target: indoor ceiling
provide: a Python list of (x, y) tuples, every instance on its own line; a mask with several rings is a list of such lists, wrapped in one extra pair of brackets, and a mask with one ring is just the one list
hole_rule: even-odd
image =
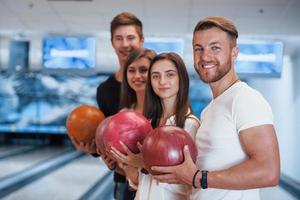
[[(240, 33), (241, 37), (254, 38), (269, 38), (283, 41), (285, 44), (285, 53), (291, 54), (300, 47), (300, 0), (253, 0), (249, 1), (241, 0), (0, 0), (0, 35), (17, 35), (22, 36), (38, 34), (85, 34), (100, 35), (104, 33), (108, 36), (110, 22), (115, 15), (123, 11), (130, 11), (136, 14), (142, 21), (144, 25), (144, 32), (146, 36), (182, 37), (189, 38), (187, 42), (190, 42), (191, 34), (197, 21), (207, 16), (216, 15), (224, 16), (234, 21)], [(188, 55), (189, 59), (192, 59), (189, 52)]]
[(197, 21), (202, 18), (211, 15), (220, 15), (225, 16), (233, 20), (236, 24), (241, 34), (254, 35), (300, 35), (300, 0), (253, 0), (249, 1), (239, 0), (0, 0), (0, 32), (6, 32), (15, 31), (26, 32), (30, 31), (37, 32), (74, 33), (92, 33), (109, 30), (109, 24), (113, 16), (123, 11), (132, 11), (143, 21), (146, 34), (158, 34), (162, 33), (173, 34), (190, 34)]

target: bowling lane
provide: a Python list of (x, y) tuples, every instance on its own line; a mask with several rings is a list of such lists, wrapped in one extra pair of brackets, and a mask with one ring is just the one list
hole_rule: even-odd
[(22, 154), (16, 156), (10, 157), (0, 160), (0, 178), (13, 174), (26, 168), (34, 165), (40, 162), (48, 159), (57, 155), (57, 156), (71, 149), (71, 147), (48, 147), (50, 146), (33, 151)]
[(90, 156), (86, 156), (72, 162), (40, 179), (32, 183), (9, 195), (4, 198), (6, 200), (15, 200), (24, 199), (37, 200), (44, 199), (42, 200), (65, 199), (72, 200), (78, 199), (96, 183), (108, 170), (104, 164), (97, 158)]
[(41, 146), (33, 145), (1, 145), (0, 150), (0, 159), (5, 159), (12, 156), (16, 156), (16, 155), (31, 151), (35, 150), (39, 148), (41, 148)]
[(25, 150), (29, 148), (33, 148), (35, 146), (29, 145), (0, 145), (0, 158), (4, 155), (5, 155), (12, 152), (18, 151)]
[(22, 148), (23, 147), (28, 145), (2, 145), (1, 143), (0, 148), (0, 155), (1, 155), (8, 152), (13, 150), (16, 149)]

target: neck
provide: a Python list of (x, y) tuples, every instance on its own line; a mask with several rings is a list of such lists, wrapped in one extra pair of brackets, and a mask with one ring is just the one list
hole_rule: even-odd
[(125, 61), (124, 61), (119, 58), (118, 61), (119, 59), (119, 66), (120, 66), (118, 71), (115, 73), (115, 77), (117, 81), (122, 82), (123, 76), (123, 70), (124, 72), (123, 68), (124, 70)]
[(117, 81), (122, 82), (123, 76), (123, 69), (121, 68), (114, 74)]
[(163, 99), (162, 101), (163, 111), (162, 119), (166, 120), (168, 118), (174, 114), (175, 112), (175, 106), (176, 96), (175, 96), (172, 98)]
[(239, 81), (239, 79), (237, 75), (232, 68), (226, 75), (216, 82), (210, 83), (210, 86), (212, 91), (213, 97), (214, 99), (220, 95), (229, 88), (235, 83)]
[(136, 105), (135, 110), (136, 111), (140, 113), (143, 113), (144, 99), (144, 92), (138, 92), (137, 94), (136, 92), (137, 101)]

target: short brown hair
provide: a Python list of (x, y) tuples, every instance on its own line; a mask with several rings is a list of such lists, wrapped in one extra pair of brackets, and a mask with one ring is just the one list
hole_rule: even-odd
[(133, 13), (127, 12), (123, 12), (115, 16), (111, 22), (110, 30), (111, 34), (111, 40), (113, 37), (113, 35), (116, 29), (121, 26), (132, 25), (136, 27), (137, 32), (141, 39), (142, 37), (143, 39), (143, 27), (142, 23)]
[(199, 21), (195, 27), (193, 32), (195, 35), (195, 32), (202, 30), (206, 30), (215, 27), (220, 29), (227, 33), (228, 35), (232, 40), (234, 44), (235, 47), (236, 45), (236, 41), (238, 37), (238, 32), (233, 22), (228, 19), (224, 17), (218, 16), (211, 16)]

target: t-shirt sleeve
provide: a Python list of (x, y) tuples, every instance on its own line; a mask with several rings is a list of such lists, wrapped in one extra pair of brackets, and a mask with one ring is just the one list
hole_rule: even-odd
[(249, 90), (251, 91), (244, 91), (238, 94), (234, 99), (232, 106), (232, 110), (233, 118), (235, 121), (236, 127), (238, 132), (252, 127), (267, 124), (273, 124), (273, 114), (270, 106), (268, 103), (260, 93), (254, 90)]
[(187, 117), (185, 121), (184, 128), (184, 130), (190, 134), (193, 139), (194, 140), (195, 140), (196, 134), (198, 129), (200, 125), (200, 121), (195, 117)]

